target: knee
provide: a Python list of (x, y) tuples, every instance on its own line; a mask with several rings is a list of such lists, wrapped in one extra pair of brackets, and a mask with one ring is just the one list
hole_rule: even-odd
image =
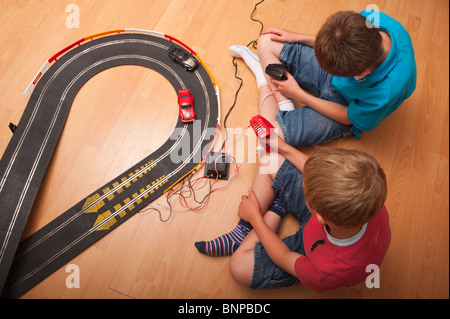
[(240, 258), (240, 254), (238, 254), (234, 253), (230, 258), (229, 267), (230, 274), (234, 281), (240, 285), (246, 286), (247, 287), (250, 285), (252, 277), (253, 271), (248, 265), (245, 261)]
[(273, 42), (271, 39), (271, 35), (269, 34), (264, 34), (259, 37), (257, 42), (258, 46), (257, 45), (258, 54), (260, 54), (264, 52), (270, 51), (271, 46)]

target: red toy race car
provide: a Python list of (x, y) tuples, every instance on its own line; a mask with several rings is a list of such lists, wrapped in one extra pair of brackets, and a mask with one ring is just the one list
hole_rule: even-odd
[(193, 106), (194, 102), (193, 96), (191, 94), (189, 89), (184, 89), (179, 91), (178, 96), (178, 102), (180, 109), (180, 117), (182, 122), (190, 122), (194, 120), (195, 118), (195, 111)]

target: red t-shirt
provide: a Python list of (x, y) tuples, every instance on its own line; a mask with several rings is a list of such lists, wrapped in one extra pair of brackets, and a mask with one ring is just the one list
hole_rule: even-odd
[(305, 226), (303, 233), (303, 239), (306, 255), (298, 258), (295, 263), (295, 269), (298, 277), (302, 284), (314, 290), (321, 292), (354, 285), (364, 281), (371, 274), (366, 272), (366, 267), (370, 264), (374, 264), (380, 266), (387, 251), (390, 241), (391, 235), (387, 211), (385, 207), (371, 220), (366, 225), (359, 234), (360, 238), (356, 242), (343, 246), (335, 240), (329, 238), (325, 229), (313, 215)]

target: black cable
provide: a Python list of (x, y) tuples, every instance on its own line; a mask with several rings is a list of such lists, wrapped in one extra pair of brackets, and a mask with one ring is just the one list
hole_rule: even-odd
[[(262, 0), (256, 4), (253, 11), (252, 12), (250, 16), (250, 19), (253, 21), (258, 22), (261, 26), (260, 33), (259, 31), (259, 36), (261, 35), (264, 28), (264, 24), (259, 20), (253, 18), (253, 16), (255, 13), (257, 9), (257, 6), (263, 2), (265, 1), (263, 0)], [(257, 47), (257, 40), (252, 40), (247, 46), (248, 47), (251, 43), (256, 50)]]
[[(201, 200), (197, 200), (193, 184), (199, 180), (205, 178), (203, 176), (193, 179), (194, 173), (191, 173), (187, 178), (182, 180), (181, 186), (171, 195), (176, 194), (185, 200), (191, 198), (197, 203), (200, 204), (200, 208), (204, 203), (205, 201), (209, 199), (212, 191), (212, 179), (208, 179), (209, 185), (209, 189), (206, 195)], [(161, 221), (165, 222), (169, 220), (172, 214), (172, 206), (169, 200), (167, 200), (170, 209), (170, 213), (168, 219), (164, 220), (160, 217)], [(197, 189), (199, 190), (206, 186), (206, 184)], [(188, 192), (190, 194), (182, 194)]]
[(152, 207), (146, 207), (148, 208), (144, 208), (138, 212), (140, 213), (138, 214), (143, 214), (145, 212), (149, 210), (154, 210), (158, 212), (159, 214), (159, 218), (161, 222), (166, 222), (170, 219), (172, 212), (171, 214), (172, 209), (170, 207), (170, 213), (168, 218), (164, 220), (162, 219), (162, 215), (161, 211), (156, 208)]
[(235, 59), (237, 58), (233, 57), (232, 62), (235, 68), (235, 72), (234, 77), (241, 81), (240, 82), (239, 86), (236, 92), (234, 97), (234, 101), (232, 105), (228, 111), (224, 119), (225, 138), (221, 148), (223, 151), (227, 138), (227, 133), (226, 122), (228, 117), (235, 106), (237, 101), (237, 97), (239, 92), (240, 91), (243, 84), (243, 79), (237, 76), (238, 69), (237, 64), (235, 61)]
[[(192, 185), (192, 176), (194, 175), (191, 175), (191, 178), (189, 178), (188, 182), (191, 193), (193, 197), (194, 201), (201, 205), (203, 205), (204, 201), (209, 197), (212, 191), (212, 179), (210, 178), (208, 178), (209, 186), (209, 190), (202, 200), (200, 201), (197, 200), (196, 196), (195, 191)], [(203, 175), (202, 177), (195, 179), (194, 182), (195, 182), (198, 180), (203, 178)], [(199, 188), (200, 189), (202, 188), (206, 185), (204, 185)]]
[[(200, 204), (200, 208), (206, 200), (211, 196), (212, 190), (212, 178), (207, 179), (209, 180), (209, 190), (202, 200), (198, 202), (195, 196), (195, 192), (193, 190), (193, 196), (195, 201)], [(204, 187), (203, 185), (202, 187)]]
[[(227, 135), (226, 122), (228, 117), (235, 106), (237, 101), (237, 98), (243, 84), (243, 79), (237, 76), (238, 69), (237, 64), (235, 60), (237, 58), (233, 57), (232, 62), (235, 68), (235, 73), (234, 75), (236, 79), (240, 80), (240, 83), (238, 88), (235, 94), (234, 101), (232, 105), (229, 109), (224, 119), (225, 139), (222, 145), (221, 149), (224, 149), (225, 143), (227, 139)], [(264, 26), (264, 25), (261, 21), (254, 18), (253, 16), (255, 13), (257, 9), (258, 5), (265, 1), (263, 0), (259, 1), (261, 2), (256, 3), (252, 12), (250, 16), (251, 20), (257, 22), (261, 25), (261, 27), (258, 38), (261, 36)], [(251, 44), (256, 50), (257, 46), (257, 39), (248, 43), (247, 46), (248, 48)]]

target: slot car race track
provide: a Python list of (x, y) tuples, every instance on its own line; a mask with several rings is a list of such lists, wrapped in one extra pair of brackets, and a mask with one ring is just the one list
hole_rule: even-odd
[[(24, 94), (28, 94), (34, 88), (22, 117), (0, 161), (0, 288), (3, 298), (18, 298), (95, 242), (116, 228), (137, 212), (168, 190), (200, 165), (214, 142), (214, 136), (219, 127), (220, 119), (220, 100), (217, 82), (197, 54), (184, 44), (174, 38), (159, 32), (133, 29), (125, 29), (104, 32), (81, 39), (56, 54), (46, 62)], [(184, 123), (179, 119), (173, 133), (160, 148), (94, 192), (88, 195), (48, 224), (20, 243), (20, 239), (39, 187), (58, 141), (74, 99), (81, 87), (91, 78), (104, 70), (123, 65), (136, 65), (152, 69), (166, 78), (176, 91), (189, 88), (194, 98), (196, 122)], [(169, 58), (167, 51), (173, 44), (197, 57), (200, 62), (197, 68), (191, 72)], [(189, 147), (190, 152), (180, 152), (185, 149)], [(169, 107), (178, 106), (176, 101)], [(193, 131), (200, 128), (200, 134)]]

